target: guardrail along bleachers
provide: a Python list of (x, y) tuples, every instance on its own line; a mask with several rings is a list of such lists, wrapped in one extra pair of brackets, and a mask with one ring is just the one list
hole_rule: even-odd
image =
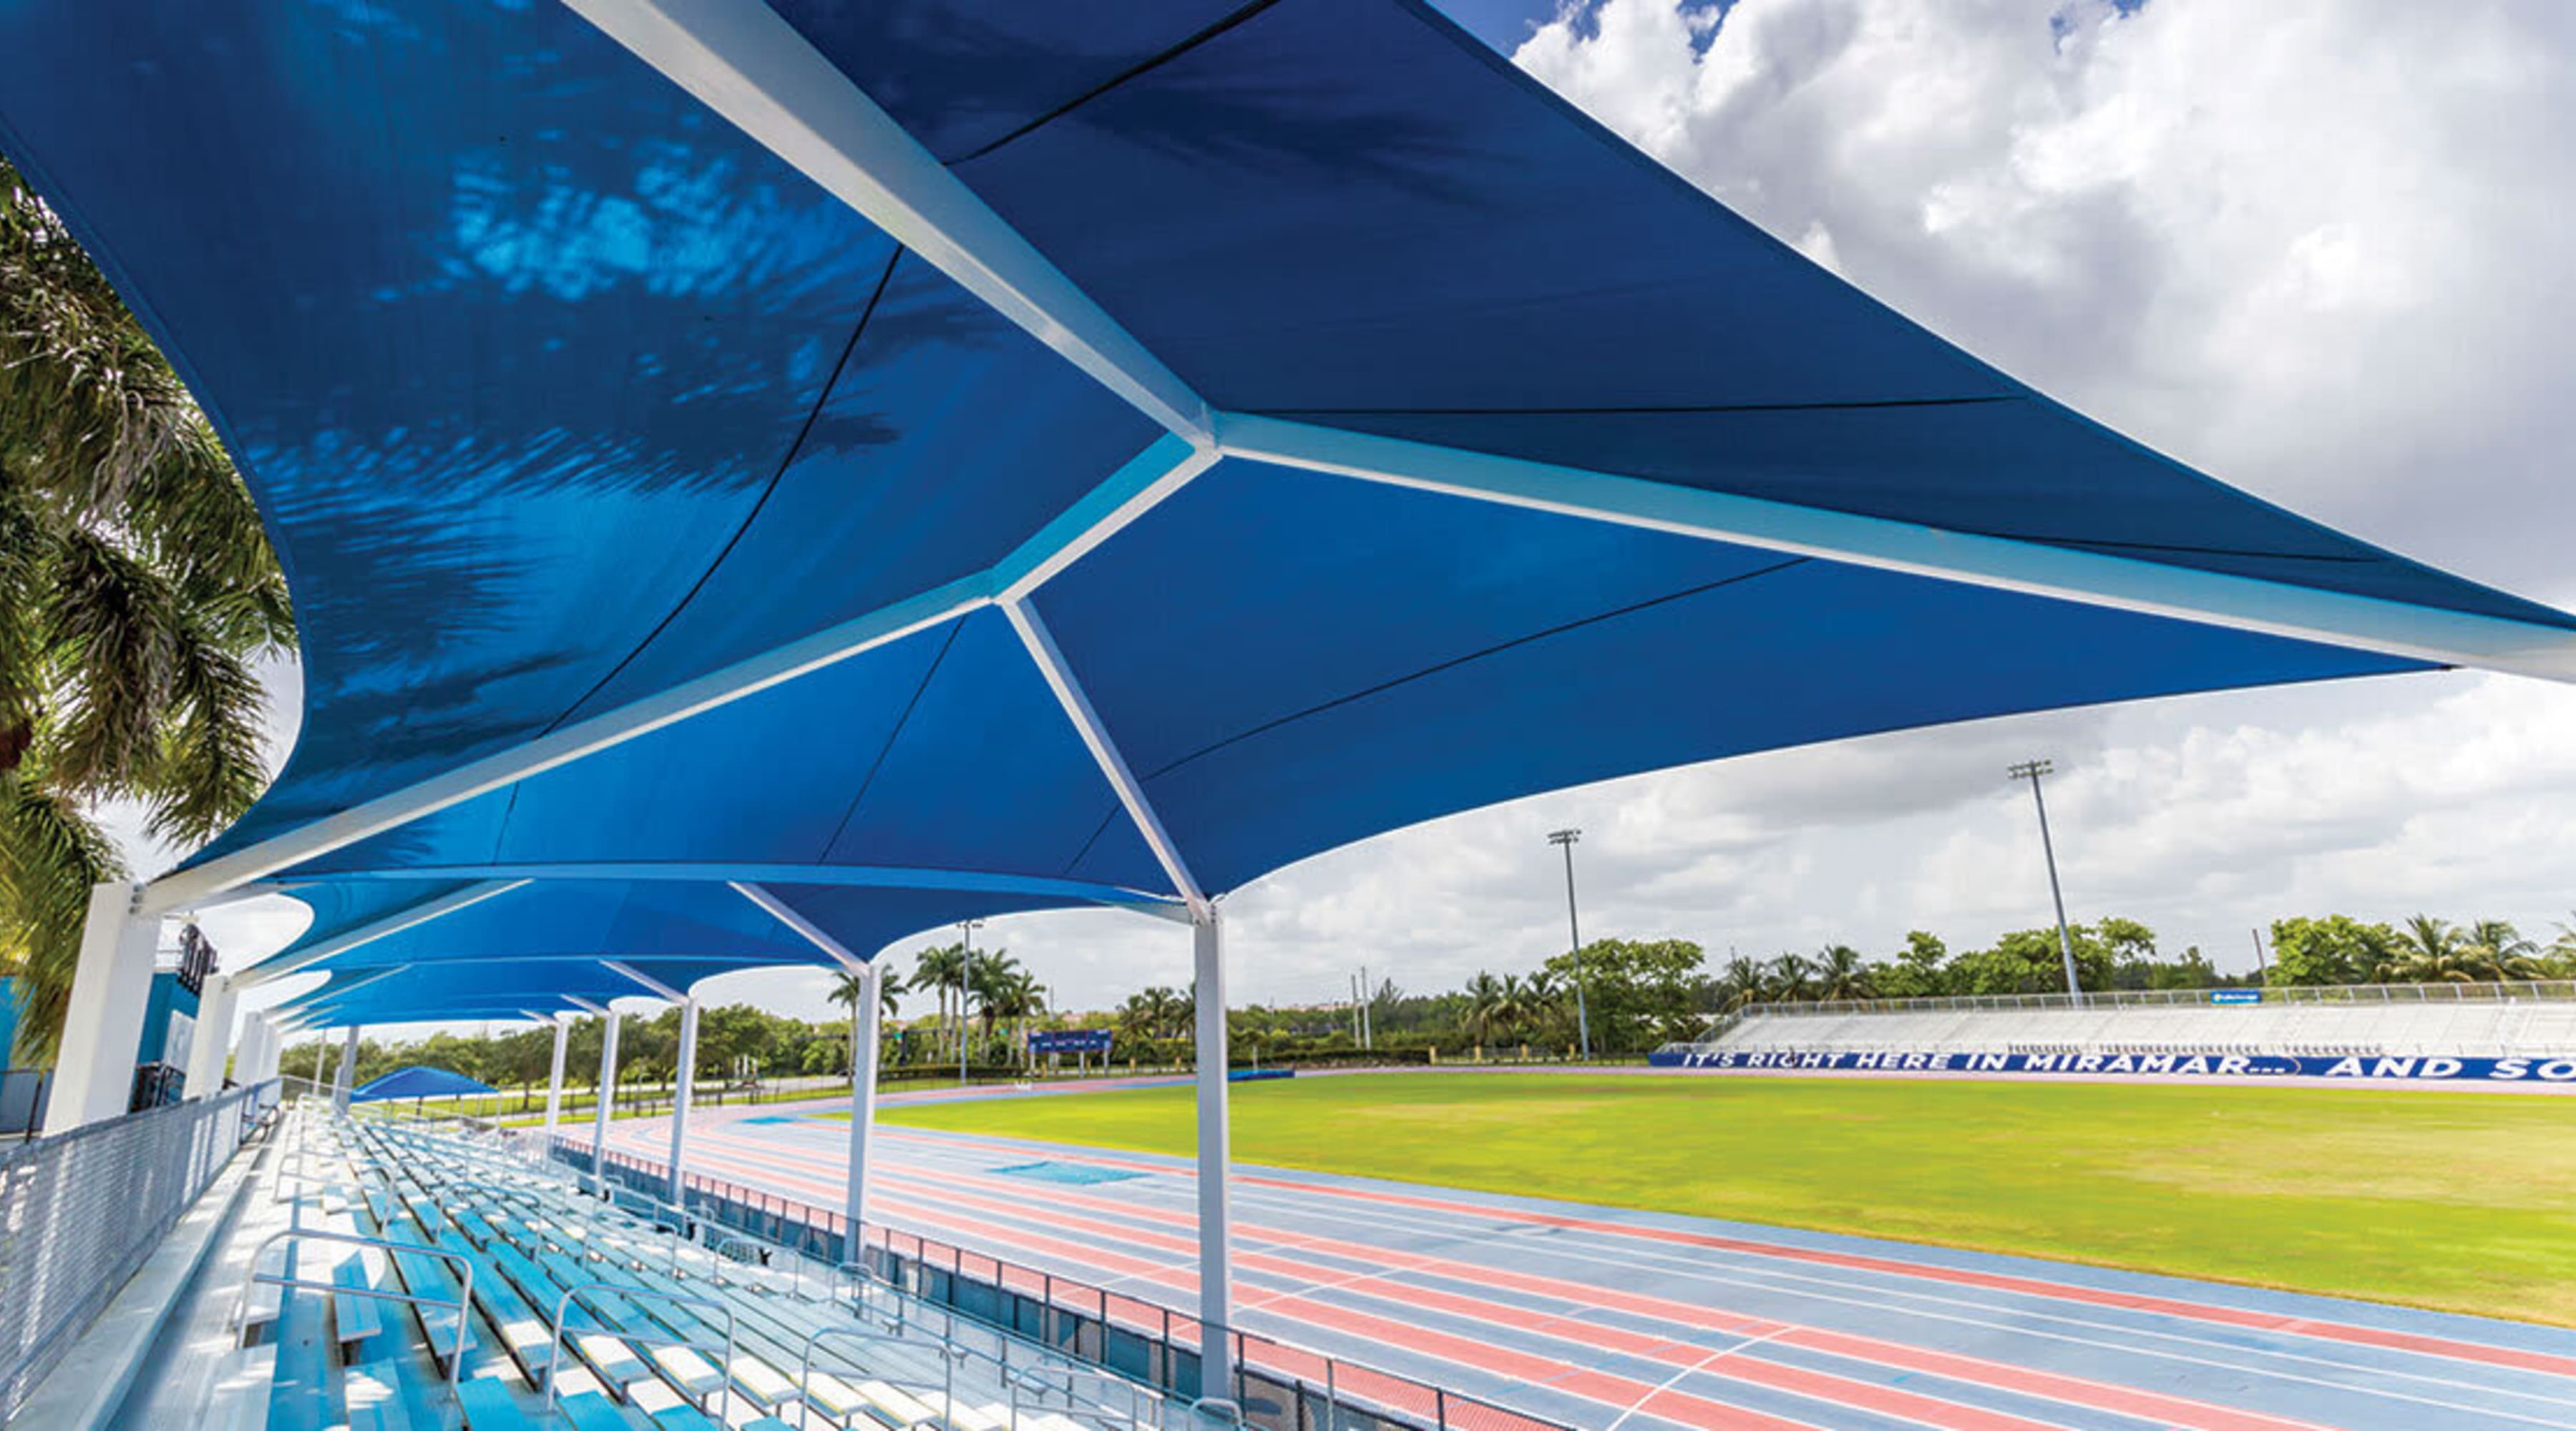
[(2180, 1054), (2363, 1057), (2563, 1058), (2576, 1053), (2576, 1001), (2484, 999), (2471, 1001), (2214, 1003), (2037, 1008), (1936, 1008), (1810, 1013), (1793, 1006), (1752, 1010), (1699, 1049), (1775, 1053)]
[(1158, 1393), (996, 1331), (962, 1337), (954, 1321), (888, 1288), (712, 1227), (701, 1243), (685, 1218), (627, 1195), (610, 1204), (555, 1169), (468, 1134), (335, 1116), (308, 1102), (290, 1112), (266, 1196), (271, 1217), (224, 1316), (238, 1343), (206, 1375), (201, 1425), (223, 1431), (426, 1431), (543, 1428), (776, 1431), (805, 1426), (905, 1431), (1157, 1431), (1166, 1419)]

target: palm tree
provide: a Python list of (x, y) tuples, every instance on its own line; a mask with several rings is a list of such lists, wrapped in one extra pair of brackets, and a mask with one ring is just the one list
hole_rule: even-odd
[(257, 660), (293, 649), (295, 636), (286, 587), (247, 490), (184, 384), (56, 216), (0, 159), (0, 974), (16, 976), (25, 1006), (17, 1042), (21, 1056), (50, 1062), (77, 961), (89, 887), (124, 873), (92, 811), (104, 799), (137, 801), (155, 838), (198, 844), (238, 817), (266, 784)]
[(1821, 950), (1816, 961), (1817, 997), (1823, 1000), (1854, 1000), (1872, 998), (1867, 962), (1857, 951), (1845, 945), (1833, 944)]
[(2462, 932), (2447, 922), (2421, 913), (2410, 917), (2399, 934), (2399, 941), (2393, 957), (2379, 966), (2373, 976), (2382, 982), (2447, 983), (2473, 983), (2490, 963), (2470, 946)]
[(1731, 959), (1724, 967), (1717, 982), (1721, 1011), (1732, 1012), (1762, 1000), (1766, 986), (1761, 966), (1751, 958), (1739, 956)]
[(1566, 987), (1543, 967), (1526, 977), (1522, 988), (1525, 1017), (1540, 1033), (1542, 1040), (1552, 1045), (1558, 1041), (1554, 1032), (1562, 1025), (1567, 997)]
[(829, 998), (833, 1002), (842, 1004), (849, 1010), (850, 1024), (850, 1068), (854, 1073), (859, 1068), (861, 1031), (858, 1012), (860, 1004), (866, 996), (868, 980), (865, 974), (853, 971), (844, 971), (835, 978)]
[(2446, 921), (2419, 913), (2409, 918), (2399, 936), (2400, 947), (2408, 958), (2429, 961), (2437, 961), (2456, 952), (2461, 942), (2460, 932)]
[(1489, 972), (1480, 971), (1468, 981), (1464, 991), (1467, 1003), (1462, 1019), (1463, 1031), (1480, 1047), (1497, 1041), (1495, 1035), (1503, 1022), (1501, 1014), (1506, 1002), (1503, 983)]
[(1770, 963), (1768, 973), (1768, 990), (1770, 997), (1777, 1001), (1788, 1002), (1804, 1001), (1812, 997), (1812, 978), (1816, 968), (1810, 961), (1794, 953), (1783, 953)]
[(2508, 921), (2488, 919), (2475, 922), (2463, 935), (2466, 951), (2482, 966), (2486, 976), (2499, 981), (2540, 978), (2545, 974), (2538, 958), (2541, 951), (2535, 942), (2525, 937)]
[[(965, 972), (966, 950), (962, 943), (926, 947), (916, 957), (915, 968), (908, 986), (913, 991), (934, 991), (938, 998), (938, 1023), (945, 1026), (949, 1016), (951, 990), (962, 990)], [(958, 1005), (962, 1024), (963, 999), (961, 994)], [(962, 1041), (962, 1027), (958, 1033)]]

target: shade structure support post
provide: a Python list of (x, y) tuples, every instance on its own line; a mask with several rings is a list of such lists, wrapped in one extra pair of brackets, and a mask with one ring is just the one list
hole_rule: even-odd
[(263, 1013), (252, 1015), (251, 1030), (257, 1037), (256, 1054), (246, 1054), (240, 1065), (247, 1071), (238, 1081), (249, 1084), (261, 1083), (277, 1078), (285, 1033), (272, 1018)]
[(607, 1181), (605, 1173), (605, 1146), (613, 1111), (617, 1071), (620, 1018), (613, 1008), (603, 1006), (602, 1017), (604, 1022), (601, 1060), (594, 1121), (593, 1191), (600, 1197), (607, 1196)]
[(209, 1097), (222, 1091), (227, 1058), (232, 1050), (232, 1031), (236, 995), (231, 976), (214, 976), (203, 985), (183, 1088), (184, 1095), (191, 1098)]
[[(244, 1085), (254, 1084), (262, 1080), (261, 1066), (267, 1055), (270, 1031), (266, 1018), (254, 1011), (243, 1019), (240, 1036), (233, 1046), (231, 1062), (234, 1073), (233, 1082)], [(218, 1061), (217, 1076), (222, 1076), (222, 1063)]]
[(1221, 918), (1212, 904), (1194, 919), (1198, 1256), (1201, 1387), (1202, 1399), (1231, 1400), (1230, 1204), (1228, 1182), (1230, 1151), (1228, 1047)]
[(351, 1023), (346, 1030), (333, 1096), (333, 1105), (338, 1111), (347, 1112), (354, 1089), (362, 1025)]
[(139, 913), (139, 887), (118, 881), (92, 886), (81, 947), (59, 1046), (56, 1074), (45, 1121), (46, 1133), (59, 1133), (124, 1114), (129, 1107), (157, 952), (158, 920)]
[(567, 1061), (570, 1021), (559, 1013), (552, 1017), (554, 1028), (548, 1088), (545, 1110), (543, 1147), (547, 1157), (551, 1158), (560, 1118), (562, 1092)]
[(862, 976), (862, 994), (853, 1024), (852, 1097), (845, 1206), (846, 1234), (844, 1261), (854, 1265), (864, 1263), (867, 1207), (868, 1153), (877, 1098), (882, 972), (871, 962)]
[(697, 1052), (700, 1008), (699, 1001), (693, 995), (682, 1001), (676, 1058), (675, 1081), (669, 1155), (669, 1202), (676, 1207), (684, 1207), (686, 1141), (692, 1102), (692, 1088)]

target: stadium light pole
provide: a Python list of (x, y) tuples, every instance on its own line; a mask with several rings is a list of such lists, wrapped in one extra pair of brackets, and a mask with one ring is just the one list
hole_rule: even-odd
[(968, 1086), (968, 1046), (966, 1002), (971, 990), (975, 952), (973, 944), (973, 931), (985, 923), (982, 918), (962, 920), (957, 925), (962, 931), (963, 962), (961, 966), (958, 1011), (958, 1027), (960, 1086), (961, 1091)]
[(2059, 882), (2041, 788), (2042, 777), (2053, 772), (2053, 763), (2045, 759), (2033, 759), (2008, 767), (2008, 777), (2015, 780), (2027, 779), (2030, 783), (2038, 818), (2056, 918), (2064, 972), (2071, 1004), (2076, 1007), (2084, 1006)]
[(1551, 832), (1547, 837), (1548, 842), (1561, 848), (1564, 855), (1574, 989), (1577, 1000), (1579, 1048), (1582, 1060), (1588, 1062), (1590, 1055), (1587, 1008), (1580, 952), (1581, 946), (1577, 914), (1572, 849), (1581, 836), (1580, 828), (1570, 827)]

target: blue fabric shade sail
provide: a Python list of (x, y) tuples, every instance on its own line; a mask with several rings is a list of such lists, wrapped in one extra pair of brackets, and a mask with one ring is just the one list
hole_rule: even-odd
[(354, 1103), (408, 1098), (412, 1099), (495, 1093), (495, 1089), (474, 1079), (446, 1070), (417, 1065), (411, 1065), (391, 1072), (360, 1086), (350, 1094)]
[[(306, 653), (304, 733), (269, 796), (172, 880), (197, 892), (274, 879), (315, 905), (315, 927), (283, 958), (332, 975), (304, 1007), (339, 1022), (529, 1010), (640, 991), (608, 958), (677, 989), (711, 973), (828, 955), (730, 886), (756, 884), (860, 958), (914, 931), (981, 914), (1090, 905), (1172, 907), (1382, 830), (1538, 791), (1740, 753), (2009, 712), (2455, 663), (2564, 670), (2576, 619), (2401, 558), (2284, 511), (2107, 432), (1845, 286), (1585, 119), (1429, 9), (1405, 0), (1138, 0), (1104, 9), (971, 0), (694, 2), (689, 37), (825, 116), (787, 140), (691, 91), (694, 66), (636, 40), (666, 18), (655, 1), (177, 7), (0, 2), (0, 143), (71, 221), (187, 374), (243, 468), (290, 572)], [(1127, 377), (1197, 416), (1135, 401)], [(817, 161), (811, 135), (860, 135)]]

